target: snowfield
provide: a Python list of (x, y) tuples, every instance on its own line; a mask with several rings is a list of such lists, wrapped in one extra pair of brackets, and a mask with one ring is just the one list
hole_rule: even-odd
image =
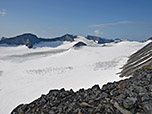
[[(99, 84), (101, 86), (109, 82), (117, 81), (121, 79), (116, 73), (120, 72), (120, 67), (125, 64), (128, 58), (127, 57), (148, 43), (149, 42), (140, 43), (142, 42), (133, 42), (125, 41), (118, 43), (110, 43), (105, 45), (105, 46), (97, 44), (84, 38), (79, 36), (74, 42), (66, 42), (60, 44), (59, 42), (51, 44), (47, 44), (49, 47), (44, 47), (46, 43), (36, 44), (34, 49), (29, 49), (25, 46), (11, 47), (0, 47), (0, 114), (7, 114), (11, 112), (13, 108), (17, 106), (22, 103), (28, 103), (39, 97), (42, 94), (48, 93), (50, 89), (59, 89), (63, 88), (70, 89), (74, 89), (75, 91), (81, 88), (89, 88), (95, 84)], [(79, 41), (83, 41), (89, 46), (78, 48), (71, 47)]]

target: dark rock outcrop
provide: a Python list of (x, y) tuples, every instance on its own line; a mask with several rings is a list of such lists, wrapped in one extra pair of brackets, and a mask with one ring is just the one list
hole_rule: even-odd
[(72, 47), (79, 47), (86, 46), (88, 45), (83, 42), (79, 42), (77, 43)]
[(126, 64), (122, 67), (122, 71), (120, 73), (120, 77), (128, 76), (132, 75), (135, 70), (145, 67), (152, 68), (152, 42), (151, 42), (145, 46), (141, 49), (136, 52), (130, 56)]
[(16, 107), (11, 113), (12, 114), (152, 114), (152, 70), (150, 69), (142, 69), (134, 72), (134, 76), (124, 80), (118, 81), (120, 82), (109, 83), (105, 84), (101, 89), (98, 85), (94, 85), (92, 88), (86, 89), (88, 90), (80, 89), (79, 91), (75, 92), (71, 89), (70, 91), (66, 91), (65, 89), (57, 90), (50, 90), (50, 92), (46, 95), (42, 95), (41, 97), (34, 101), (28, 104), (22, 104)]

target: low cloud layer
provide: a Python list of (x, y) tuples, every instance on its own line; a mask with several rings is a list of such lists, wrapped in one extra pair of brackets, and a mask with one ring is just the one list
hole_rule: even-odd
[(123, 24), (131, 24), (135, 22), (131, 21), (121, 21), (119, 22), (111, 23), (99, 24), (91, 25), (88, 27), (102, 27), (113, 26)]
[(98, 37), (99, 33), (99, 30), (94, 30), (94, 32)]
[(101, 32), (98, 30), (94, 30), (94, 32), (96, 35), (97, 36), (101, 35), (101, 38), (103, 36), (103, 32)]

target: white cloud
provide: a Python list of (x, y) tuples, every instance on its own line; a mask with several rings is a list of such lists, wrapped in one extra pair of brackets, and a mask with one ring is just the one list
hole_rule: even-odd
[(1, 17), (2, 16), (5, 16), (6, 14), (6, 10), (4, 9), (3, 8), (0, 12)]
[(99, 33), (99, 30), (94, 30), (94, 32), (98, 37)]
[(131, 24), (136, 22), (130, 21), (121, 21), (119, 22), (111, 23), (99, 24), (91, 25), (88, 27), (100, 27), (113, 26), (123, 24)]
[(100, 30), (94, 30), (94, 32), (96, 36), (100, 36), (100, 34), (102, 38), (103, 36), (103, 32), (100, 32)]

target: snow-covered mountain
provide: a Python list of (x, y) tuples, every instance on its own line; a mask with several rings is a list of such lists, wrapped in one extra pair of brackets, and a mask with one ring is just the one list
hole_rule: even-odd
[[(47, 93), (51, 89), (58, 88), (62, 88), (78, 90), (80, 88), (86, 88), (90, 87), (95, 84), (100, 84), (100, 86), (108, 82), (117, 81), (121, 79), (116, 73), (120, 72), (119, 68), (123, 66), (128, 59), (129, 55), (135, 52), (150, 42), (123, 41), (118, 43), (113, 42), (104, 44), (98, 44), (91, 40), (86, 39), (86, 38), (81, 36), (77, 36), (73, 41), (66, 41), (62, 42), (58, 40), (50, 43), (46, 42), (41, 42), (34, 44), (32, 50), (23, 45), (12, 47), (0, 47), (0, 102), (1, 100), (0, 107), (0, 114), (7, 114), (11, 112), (13, 108), (22, 103), (28, 103), (39, 97), (43, 93)], [(82, 43), (88, 46), (78, 48), (72, 47), (75, 45), (82, 46)], [(54, 45), (54, 47), (48, 46), (50, 45)], [(43, 47), (47, 45), (47, 47)]]

